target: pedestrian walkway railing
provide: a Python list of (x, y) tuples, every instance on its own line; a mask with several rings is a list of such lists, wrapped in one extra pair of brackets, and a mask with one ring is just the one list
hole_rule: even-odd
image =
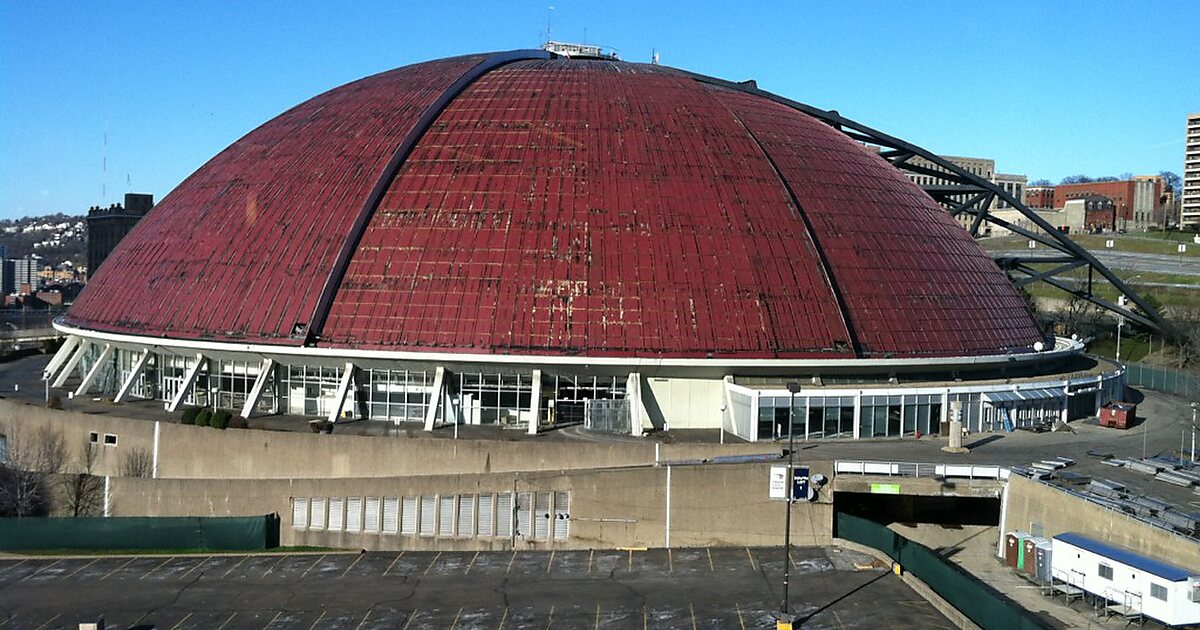
[(975, 465), (904, 462), (843, 460), (835, 460), (835, 474), (854, 474), (911, 477), (985, 479), (1007, 480), (1010, 473), (1009, 468), (993, 465)]

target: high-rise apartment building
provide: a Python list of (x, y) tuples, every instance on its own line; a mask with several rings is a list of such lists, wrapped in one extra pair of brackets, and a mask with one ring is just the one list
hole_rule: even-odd
[(1195, 228), (1200, 228), (1200, 113), (1195, 113), (1188, 116), (1186, 129), (1185, 156), (1181, 201), (1181, 224)]

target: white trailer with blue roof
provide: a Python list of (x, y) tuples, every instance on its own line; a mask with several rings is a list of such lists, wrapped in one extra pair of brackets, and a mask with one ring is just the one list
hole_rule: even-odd
[(1200, 567), (1183, 568), (1075, 533), (1061, 533), (1052, 539), (1052, 574), (1055, 579), (1104, 599), (1109, 611), (1126, 617), (1145, 616), (1171, 626), (1200, 624)]

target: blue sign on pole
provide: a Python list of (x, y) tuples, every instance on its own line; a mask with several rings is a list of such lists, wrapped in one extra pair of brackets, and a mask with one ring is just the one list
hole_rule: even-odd
[(792, 501), (798, 501), (807, 500), (809, 487), (809, 467), (795, 466), (792, 471)]

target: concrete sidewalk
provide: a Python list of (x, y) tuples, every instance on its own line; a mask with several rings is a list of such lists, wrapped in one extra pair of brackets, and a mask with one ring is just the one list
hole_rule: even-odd
[(949, 527), (933, 524), (920, 524), (914, 525), (895, 523), (889, 527), (903, 536), (937, 551), (944, 559), (957, 565), (1028, 610), (1052, 619), (1062, 628), (1123, 628), (1126, 624), (1119, 618), (1105, 619), (1094, 616), (1089, 605), (1080, 600), (1068, 605), (1060, 598), (1055, 598), (1042, 594), (1038, 586), (1022, 577), (999, 561), (997, 556), (998, 530), (995, 526), (969, 525)]

